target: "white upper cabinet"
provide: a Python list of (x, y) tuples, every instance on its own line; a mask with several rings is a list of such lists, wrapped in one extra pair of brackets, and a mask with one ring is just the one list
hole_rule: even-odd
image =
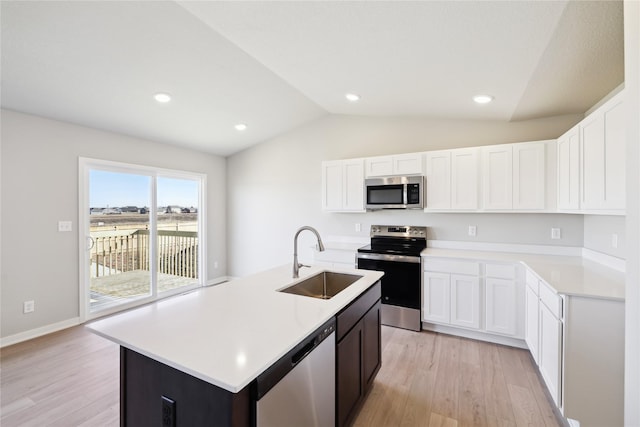
[(451, 163), (452, 167), (451, 174), (451, 208), (457, 210), (478, 210), (479, 169), (479, 151), (477, 148), (453, 149), (451, 155)]
[(581, 122), (579, 126), (580, 130), (582, 167), (581, 171), (582, 185), (581, 209), (587, 212), (598, 213), (624, 213), (625, 205), (625, 114), (622, 92), (605, 103)]
[(580, 207), (580, 135), (579, 126), (576, 125), (557, 140), (557, 157), (558, 161), (557, 180), (557, 206), (559, 211), (577, 211)]
[(485, 147), (482, 148), (483, 193), (483, 209), (511, 210), (513, 199), (512, 191), (513, 185), (513, 149), (510, 143), (509, 145)]
[(546, 146), (554, 141), (531, 142), (482, 147), (483, 209), (488, 210), (532, 210), (537, 211), (546, 209), (547, 180), (547, 164)]
[(365, 163), (365, 173), (366, 177), (371, 177), (397, 175), (419, 175), (423, 174), (422, 153), (410, 153), (408, 154), (374, 157), (366, 158)]
[(547, 142), (534, 142), (536, 143), (516, 144), (513, 145), (513, 209), (520, 210), (540, 210), (545, 209), (545, 202), (547, 175), (546, 170), (546, 148)]
[(427, 152), (425, 156), (426, 174), (426, 204), (425, 211), (452, 210), (476, 210), (478, 206), (478, 170), (478, 148), (470, 148)]
[(324, 211), (345, 212), (365, 212), (364, 201), (364, 163), (363, 159), (351, 159), (347, 160), (329, 161), (322, 162), (322, 207)]
[(451, 150), (427, 152), (425, 158), (426, 173), (425, 175), (426, 185), (426, 209), (437, 210), (443, 209), (447, 210), (451, 209)]

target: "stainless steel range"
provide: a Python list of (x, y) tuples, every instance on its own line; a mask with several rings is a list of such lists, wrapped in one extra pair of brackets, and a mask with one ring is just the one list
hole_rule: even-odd
[(370, 234), (371, 244), (357, 250), (357, 267), (362, 269), (383, 271), (385, 274), (382, 279), (382, 298), (381, 323), (390, 326), (398, 327), (417, 331), (421, 331), (421, 251), (426, 248), (426, 239), (427, 227), (415, 226), (394, 226), (372, 225)]

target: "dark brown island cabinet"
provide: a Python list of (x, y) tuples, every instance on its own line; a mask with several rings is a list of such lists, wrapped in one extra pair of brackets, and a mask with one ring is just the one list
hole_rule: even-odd
[[(132, 427), (174, 427), (187, 426), (191, 427), (208, 426), (249, 427), (255, 426), (255, 402), (252, 396), (252, 383), (237, 393), (233, 393), (124, 347), (121, 347), (121, 418), (120, 425)], [(336, 425), (342, 427), (353, 421), (381, 365), (380, 314), (381, 284), (379, 280), (349, 305), (336, 315), (337, 340), (336, 353)]]
[(373, 384), (374, 379), (381, 366), (381, 330), (380, 315), (381, 285), (379, 281), (356, 300), (337, 315), (336, 380), (336, 426), (342, 427), (350, 424), (359, 410), (367, 393)]

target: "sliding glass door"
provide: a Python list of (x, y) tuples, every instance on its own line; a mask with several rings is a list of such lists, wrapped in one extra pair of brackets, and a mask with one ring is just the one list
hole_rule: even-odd
[(127, 308), (202, 285), (204, 243), (200, 238), (203, 229), (202, 216), (204, 177), (196, 174), (86, 159), (80, 159), (81, 198), (81, 299), (84, 318), (90, 318)]

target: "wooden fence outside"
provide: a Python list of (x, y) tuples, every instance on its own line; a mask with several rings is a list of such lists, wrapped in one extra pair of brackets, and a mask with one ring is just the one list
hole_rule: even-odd
[[(91, 251), (92, 276), (98, 277), (136, 270), (150, 270), (150, 235), (149, 230), (137, 230), (133, 232), (114, 235), (101, 235), (97, 233), (91, 236), (93, 243)], [(185, 277), (198, 278), (198, 241), (197, 232), (157, 230), (158, 243), (157, 248), (158, 272)]]

